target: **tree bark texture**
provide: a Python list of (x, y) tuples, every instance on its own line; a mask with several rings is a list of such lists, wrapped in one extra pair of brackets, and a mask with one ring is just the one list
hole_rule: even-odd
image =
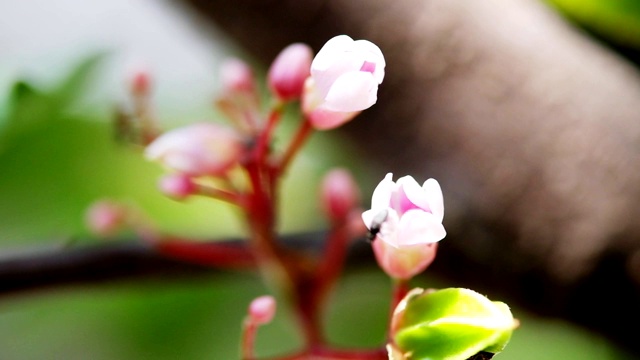
[(332, 36), (345, 33), (356, 39), (367, 39), (379, 45), (387, 59), (387, 74), (379, 92), (378, 103), (342, 129), (368, 155), (380, 180), (389, 171), (398, 177), (409, 173), (420, 181), (430, 177), (440, 180), (445, 196), (445, 225), (449, 233), (432, 268), (451, 277), (456, 285), (471, 286), (525, 306), (540, 314), (560, 316), (599, 331), (640, 354), (634, 333), (622, 330), (620, 319), (631, 322), (630, 327), (640, 322), (640, 122), (640, 79), (637, 68), (567, 23), (543, 3), (533, 0), (281, 0), (184, 0), (189, 6), (204, 14), (254, 56), (268, 64), (285, 45), (303, 41), (317, 50)]

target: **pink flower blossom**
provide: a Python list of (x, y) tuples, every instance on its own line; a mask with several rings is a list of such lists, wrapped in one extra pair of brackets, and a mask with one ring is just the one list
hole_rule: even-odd
[(311, 64), (311, 77), (306, 80), (303, 98), (303, 110), (311, 122), (313, 126), (319, 129), (329, 129), (337, 127), (350, 120), (361, 111), (368, 108), (376, 103), (378, 86), (383, 81), (385, 64), (384, 56), (379, 48), (374, 44), (365, 40), (359, 40), (355, 41), (346, 35), (340, 35), (329, 40), (318, 53)]
[(268, 83), (271, 90), (280, 98), (284, 100), (294, 100), (301, 97), (303, 91), (305, 80), (310, 76), (310, 66), (312, 59), (312, 50), (308, 45), (300, 43), (296, 43), (288, 46), (280, 52), (270, 67), (268, 74)]
[(244, 147), (241, 137), (232, 129), (215, 123), (201, 122), (167, 132), (156, 139), (146, 148), (145, 153), (147, 159), (157, 161), (173, 171), (190, 176), (222, 175), (239, 161), (244, 152)]
[(410, 176), (401, 177), (397, 182), (393, 182), (391, 172), (379, 183), (374, 192), (372, 198), (371, 209), (366, 211), (362, 215), (363, 221), (371, 233), (375, 235), (373, 246), (374, 253), (379, 264), (391, 277), (402, 279), (407, 279), (423, 271), (435, 258), (437, 243), (445, 237), (446, 232), (442, 224), (444, 209), (442, 191), (436, 179), (429, 179), (425, 181), (422, 187)]

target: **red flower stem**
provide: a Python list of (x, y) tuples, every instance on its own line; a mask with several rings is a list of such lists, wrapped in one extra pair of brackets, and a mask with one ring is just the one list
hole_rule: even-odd
[(258, 173), (260, 169), (258, 166), (247, 166), (253, 184), (268, 187), (267, 191), (262, 188), (251, 195), (247, 210), (247, 221), (253, 233), (252, 240), (252, 246), (264, 276), (284, 294), (294, 307), (308, 346), (312, 346), (322, 341), (317, 310), (315, 306), (315, 301), (312, 296), (315, 283), (311, 279), (310, 275), (305, 271), (298, 254), (284, 251), (276, 241), (275, 230), (275, 199), (277, 198), (275, 182), (278, 177), (274, 174), (270, 174), (268, 178), (264, 173)]
[(311, 359), (316, 360), (388, 360), (388, 356), (386, 350), (382, 348), (369, 350), (361, 349), (335, 349), (324, 347), (319, 347), (306, 351), (281, 357), (268, 359), (271, 360), (307, 360)]
[(394, 312), (396, 308), (400, 302), (406, 295), (410, 291), (409, 285), (409, 281), (404, 279), (393, 279), (392, 288), (392, 297), (390, 305), (389, 321), (387, 337), (389, 342), (393, 341), (391, 331), (392, 333), (393, 321), (392, 323)]
[(318, 307), (319, 297), (316, 293), (316, 279), (303, 263), (302, 255), (287, 252), (278, 245), (275, 233), (278, 184), (282, 172), (291, 161), (293, 157), (299, 150), (311, 132), (312, 128), (308, 122), (304, 121), (283, 156), (281, 162), (272, 167), (271, 163), (269, 144), (282, 113), (282, 103), (275, 103), (265, 126), (257, 138), (255, 148), (245, 165), (253, 191), (249, 194), (246, 206), (248, 224), (252, 230), (252, 247), (265, 277), (280, 290), (295, 308), (308, 348), (312, 348), (322, 343)]
[(220, 189), (215, 188), (210, 186), (198, 184), (196, 193), (200, 195), (211, 197), (228, 203), (242, 207), (244, 206), (244, 197), (236, 193)]
[(334, 224), (328, 236), (326, 244), (321, 261), (317, 268), (315, 275), (316, 283), (314, 291), (316, 306), (318, 311), (330, 290), (337, 280), (342, 271), (347, 251), (347, 246), (350, 239), (350, 235), (346, 219), (343, 222)]
[(242, 119), (244, 119), (244, 124), (246, 128), (252, 130), (250, 131), (254, 131), (257, 127), (256, 122), (257, 124), (256, 117), (253, 111), (242, 111)]
[(282, 156), (280, 160), (275, 167), (275, 172), (279, 174), (283, 172), (288, 166), (291, 162), (293, 158), (298, 152), (309, 136), (312, 132), (313, 128), (309, 121), (305, 120), (300, 125), (292, 141), (287, 148)]
[(318, 348), (311, 352), (312, 356), (311, 358), (315, 360), (355, 360), (359, 359), (366, 360), (388, 360), (388, 356), (385, 349), (363, 350), (343, 350), (327, 348)]
[(265, 158), (269, 151), (269, 145), (272, 139), (273, 133), (281, 117), (283, 107), (282, 103), (278, 102), (271, 109), (267, 122), (264, 128), (261, 132), (257, 140), (255, 151), (255, 159), (258, 165), (265, 165)]
[(293, 306), (302, 329), (307, 347), (315, 346), (322, 341), (317, 310), (314, 305), (313, 299), (309, 297), (313, 290), (312, 284), (301, 267), (295, 253), (286, 253), (278, 246), (272, 233), (273, 227), (249, 219), (249, 223), (253, 226), (254, 233), (252, 244), (260, 269), (268, 282), (275, 286)]
[(278, 244), (274, 233), (275, 221), (273, 202), (266, 198), (261, 201), (254, 197), (251, 209), (248, 214), (248, 222), (253, 231), (252, 246), (261, 271), (268, 281), (284, 294), (285, 298), (293, 305), (302, 328), (307, 346), (313, 346), (321, 342), (321, 338), (318, 315), (314, 305), (313, 299), (309, 297), (313, 291), (313, 283), (309, 279), (302, 267), (296, 253), (286, 252)]
[(254, 349), (256, 336), (258, 327), (256, 323), (247, 318), (243, 324), (242, 338), (241, 345), (241, 360), (254, 360)]
[(393, 315), (393, 312), (399, 303), (406, 295), (410, 291), (409, 285), (409, 281), (402, 279), (393, 279), (392, 292), (391, 311), (391, 315)]

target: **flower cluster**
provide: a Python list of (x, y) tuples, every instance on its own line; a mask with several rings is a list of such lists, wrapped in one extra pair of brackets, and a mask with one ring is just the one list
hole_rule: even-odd
[[(267, 83), (276, 101), (265, 121), (260, 116), (260, 105), (255, 76), (247, 64), (237, 59), (231, 59), (223, 65), (221, 77), (224, 93), (216, 102), (221, 111), (231, 120), (232, 126), (211, 122), (203, 122), (172, 130), (161, 135), (148, 145), (145, 151), (146, 158), (159, 162), (182, 177), (163, 181), (167, 185), (160, 188), (177, 198), (184, 198), (188, 193), (185, 189), (197, 194), (198, 188), (191, 185), (187, 178), (208, 177), (225, 177), (232, 168), (252, 162), (266, 164), (264, 157), (284, 104), (300, 100), (302, 112), (305, 118), (298, 136), (281, 158), (281, 162), (272, 166), (272, 172), (281, 172), (308, 134), (310, 128), (324, 130), (337, 127), (352, 119), (360, 112), (376, 103), (378, 86), (384, 78), (385, 60), (379, 48), (371, 42), (364, 40), (355, 41), (343, 34), (332, 39), (313, 57), (311, 48), (298, 42), (287, 47), (276, 57), (268, 72)], [(173, 191), (179, 183), (178, 190)]]
[[(311, 47), (300, 43), (289, 45), (273, 60), (266, 77), (271, 100), (266, 111), (258, 91), (257, 80), (251, 68), (241, 60), (231, 59), (222, 65), (222, 94), (214, 102), (229, 123), (203, 121), (160, 134), (149, 107), (149, 75), (134, 77), (131, 84), (135, 118), (139, 119), (137, 140), (144, 145), (147, 159), (160, 163), (169, 171), (159, 182), (160, 191), (173, 198), (181, 200), (196, 195), (210, 197), (236, 205), (242, 210), (249, 232), (248, 247), (239, 249), (217, 244), (208, 246), (206, 250), (182, 241), (161, 241), (156, 239), (152, 242), (162, 253), (201, 263), (220, 265), (252, 264), (258, 266), (268, 282), (283, 295), (295, 311), (306, 342), (303, 352), (287, 358), (360, 359), (413, 359), (412, 354), (421, 354), (419, 358), (445, 358), (451, 360), (463, 360), (479, 351), (501, 351), (515, 324), (505, 304), (492, 302), (477, 293), (459, 289), (445, 290), (437, 293), (409, 291), (408, 281), (425, 270), (435, 259), (438, 242), (445, 237), (443, 193), (437, 180), (428, 178), (421, 186), (409, 175), (394, 181), (392, 173), (387, 174), (373, 192), (370, 209), (362, 212), (357, 183), (346, 169), (337, 169), (327, 173), (320, 191), (321, 207), (329, 223), (325, 248), (318, 257), (285, 246), (276, 236), (277, 218), (276, 208), (281, 178), (313, 130), (328, 130), (341, 126), (377, 102), (377, 91), (385, 76), (385, 59), (379, 47), (366, 40), (354, 40), (343, 34), (329, 40), (314, 57)], [(367, 229), (377, 263), (394, 280), (393, 311), (386, 349), (345, 351), (331, 348), (325, 341), (321, 328), (321, 312), (330, 290), (338, 278), (351, 240), (356, 237), (364, 238)], [(243, 330), (242, 359), (254, 359), (253, 348), (258, 327), (269, 323), (275, 315), (275, 297), (263, 296), (254, 300), (249, 307)], [(302, 117), (297, 130), (282, 151), (276, 151), (272, 145), (275, 132), (286, 106), (297, 106)], [(103, 206), (95, 209), (90, 217), (95, 230), (105, 232), (123, 222), (116, 208)], [(460, 326), (473, 335), (474, 341), (461, 342), (452, 335)], [(451, 343), (435, 337), (438, 331), (449, 335)], [(453, 327), (442, 323), (443, 318), (459, 320)], [(433, 334), (421, 331), (422, 327), (436, 330)], [(424, 311), (425, 304), (431, 304), (430, 311)]]

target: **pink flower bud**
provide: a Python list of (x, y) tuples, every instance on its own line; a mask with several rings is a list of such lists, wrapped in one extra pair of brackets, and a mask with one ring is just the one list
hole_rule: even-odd
[(250, 93), (254, 92), (256, 87), (255, 82), (255, 78), (252, 70), (244, 61), (234, 58), (230, 58), (223, 62), (220, 68), (220, 73), (222, 86), (225, 91), (236, 92), (246, 92)]
[(145, 150), (146, 159), (157, 161), (170, 169), (182, 174), (194, 177), (208, 175), (215, 176), (222, 175), (239, 161), (245, 150), (241, 137), (231, 128), (214, 123), (202, 122), (169, 131), (156, 138)]
[(134, 96), (140, 96), (144, 97), (149, 95), (151, 91), (151, 85), (152, 81), (149, 72), (144, 70), (137, 70), (133, 75), (130, 80), (130, 84), (131, 92)]
[(324, 210), (329, 218), (334, 221), (346, 221), (352, 209), (357, 206), (359, 199), (359, 192), (354, 180), (349, 172), (343, 169), (334, 169), (324, 177), (321, 188), (321, 199)]
[(186, 175), (178, 173), (179, 174), (172, 174), (166, 175), (162, 177), (159, 183), (159, 187), (162, 192), (166, 195), (172, 197), (176, 199), (183, 199), (191, 195), (196, 191), (197, 187), (192, 178)]
[(311, 122), (313, 126), (319, 129), (329, 129), (337, 127), (350, 120), (361, 111), (370, 107), (377, 101), (377, 95), (378, 85), (383, 81), (385, 64), (384, 56), (376, 45), (366, 40), (359, 40), (355, 41), (346, 35), (340, 35), (329, 40), (318, 53), (311, 64), (311, 78), (306, 82), (303, 98), (303, 110)]
[(294, 100), (301, 97), (303, 90), (305, 81), (310, 75), (310, 67), (312, 59), (312, 51), (310, 47), (305, 44), (299, 43), (288, 45), (276, 58), (269, 69), (268, 76), (268, 83), (270, 88), (277, 96), (283, 100)]
[(127, 209), (121, 204), (108, 200), (100, 200), (92, 204), (87, 211), (86, 218), (87, 227), (95, 234), (102, 236), (107, 236), (112, 235), (121, 229), (126, 224), (128, 215)]
[(275, 315), (276, 309), (276, 301), (274, 297), (267, 295), (256, 298), (253, 300), (249, 306), (248, 311), (249, 318), (254, 324), (259, 325), (263, 325), (271, 322)]
[(442, 192), (438, 182), (434, 179), (429, 179), (421, 186), (410, 176), (401, 177), (397, 182), (392, 182), (392, 176), (390, 172), (375, 189), (372, 197), (371, 208), (362, 214), (363, 221), (371, 233), (375, 235), (373, 249), (379, 265), (392, 277), (402, 279), (407, 279), (421, 272), (429, 266), (435, 257), (437, 247), (436, 243), (445, 237), (446, 232), (442, 224), (444, 210)]

